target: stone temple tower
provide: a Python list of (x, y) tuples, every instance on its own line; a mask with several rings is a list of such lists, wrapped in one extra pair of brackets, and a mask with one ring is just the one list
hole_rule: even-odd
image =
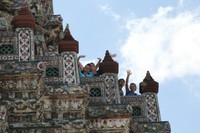
[(79, 73), (77, 57), (79, 52), (79, 43), (72, 35), (68, 24), (63, 31), (62, 17), (53, 13), (53, 0), (1, 0), (0, 3), (0, 133), (92, 133), (170, 133), (171, 129), (168, 121), (162, 121), (159, 106), (157, 94), (160, 85), (152, 77), (148, 70), (144, 79), (140, 84), (140, 94), (133, 96), (120, 96), (118, 81), (118, 72), (120, 64), (112, 59), (107, 49), (103, 60), (99, 65), (99, 76), (89, 77), (80, 77)]
[(161, 120), (159, 107), (157, 94), (158, 92), (158, 83), (155, 81), (154, 80), (151, 76), (148, 70), (145, 78), (140, 84), (140, 92), (145, 98), (145, 102), (146, 102), (145, 104), (147, 112), (146, 111), (147, 119), (148, 121), (157, 122)]
[(14, 16), (12, 22), (11, 22), (15, 31), (16, 35), (17, 33), (18, 45), (18, 55), (19, 53), (18, 60), (21, 61), (34, 61), (35, 55), (34, 38), (35, 20), (34, 16), (31, 13), (26, 2), (24, 2), (21, 7), (19, 11), (18, 10), (18, 15)]

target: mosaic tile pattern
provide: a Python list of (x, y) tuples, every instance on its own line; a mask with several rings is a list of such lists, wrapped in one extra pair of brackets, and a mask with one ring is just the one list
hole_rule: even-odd
[(132, 129), (131, 133), (169, 133), (171, 132), (171, 128), (169, 122), (165, 121), (161, 122), (133, 122), (131, 125), (131, 129)]
[(16, 34), (14, 32), (6, 31), (0, 31), (0, 60), (5, 60), (3, 61), (12, 60), (18, 60), (18, 46), (16, 45), (17, 39)]
[(104, 76), (105, 88), (105, 94), (106, 102), (109, 103), (120, 103), (119, 94), (119, 89), (117, 87), (117, 81), (116, 76), (113, 75), (115, 74), (106, 74), (105, 78)]
[(63, 54), (62, 52), (63, 60), (63, 82), (69, 84), (76, 84), (80, 82), (78, 79), (79, 79), (79, 75), (76, 68), (78, 68), (76, 63), (75, 62), (76, 58), (74, 57), (76, 57), (76, 53), (74, 52), (64, 52)]
[(0, 17), (0, 31), (3, 30), (7, 30), (8, 27), (6, 18), (4, 17)]
[[(0, 30), (0, 133), (71, 133), (134, 133), (160, 133), (158, 132), (166, 133), (170, 132), (170, 127), (169, 123), (160, 121), (160, 115), (157, 98), (157, 95), (153, 93), (147, 93), (135, 96), (124, 96), (120, 97), (118, 85), (118, 75), (115, 73), (105, 73), (99, 76), (90, 78), (80, 78), (79, 75), (77, 59), (77, 53), (69, 50), (59, 53), (59, 43), (63, 38), (64, 33), (62, 23), (62, 17), (59, 15), (53, 15), (53, 0), (36, 0), (36, 2), (32, 0), (5, 0), (0, 2)], [(22, 2), (26, 2), (31, 12), (35, 17), (35, 27), (34, 31), (28, 28), (17, 28), (13, 31), (13, 26), (11, 22), (13, 18), (21, 7)], [(35, 10), (38, 8), (43, 10)], [(111, 69), (113, 65), (110, 65)]]
[(20, 30), (18, 31), (19, 47), (19, 60), (22, 61), (32, 61), (30, 60), (34, 57), (31, 58), (31, 57), (33, 53), (34, 48), (32, 44), (33, 44), (32, 35), (33, 34), (31, 30), (25, 29)]
[(6, 108), (8, 108), (4, 105), (0, 105), (0, 133), (6, 133), (6, 129), (8, 128), (8, 124), (6, 120), (7, 110)]
[(52, 128), (41, 125), (38, 124), (38, 127), (36, 128), (37, 127), (31, 128), (27, 126), (26, 128), (20, 128), (22, 129), (16, 128), (12, 128), (10, 129), (10, 133), (63, 133), (61, 127), (56, 126)]
[(90, 106), (87, 108), (87, 112), (86, 112), (88, 117), (91, 118), (97, 118), (95, 119), (102, 118), (115, 118), (117, 115), (120, 119), (120, 117), (126, 118), (131, 116), (132, 110), (130, 109), (130, 105), (126, 104), (120, 104), (116, 105), (114, 104), (110, 105), (104, 104), (100, 104), (102, 105), (94, 105)]
[(124, 118), (124, 119), (122, 118), (120, 119), (105, 119), (91, 120), (90, 119), (89, 124), (88, 126), (91, 132), (94, 132), (99, 131), (107, 133), (107, 132), (111, 132), (115, 133), (113, 132), (122, 133), (129, 133), (130, 131), (129, 132), (130, 119)]
[(160, 114), (158, 104), (157, 98), (157, 94), (153, 93), (147, 93), (145, 94), (144, 94), (146, 99), (146, 103), (147, 117), (148, 121), (155, 122), (160, 121)]

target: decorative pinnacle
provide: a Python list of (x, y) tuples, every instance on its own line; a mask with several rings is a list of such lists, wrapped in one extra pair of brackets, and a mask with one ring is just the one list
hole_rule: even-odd
[(69, 29), (69, 24), (67, 22), (66, 29)]
[(21, 6), (21, 7), (18, 11), (18, 15), (14, 16), (12, 20), (12, 22), (11, 22), (14, 27), (14, 29), (19, 28), (23, 28), (27, 27), (33, 29), (35, 28), (35, 18), (32, 14), (29, 8), (28, 4), (26, 0), (23, 0)]
[(26, 0), (23, 0), (21, 7), (22, 8), (18, 11), (18, 15), (31, 15), (31, 13), (28, 7), (28, 4)]
[(145, 79), (149, 80), (153, 80), (153, 78), (151, 76), (149, 71), (147, 71)]
[(78, 48), (78, 41), (75, 40), (71, 34), (69, 28), (69, 24), (67, 24), (65, 29), (64, 32), (64, 37), (59, 43), (59, 53), (61, 53), (67, 51), (73, 51), (77, 53), (78, 53), (79, 49)]
[(106, 50), (106, 54), (104, 60), (102, 61), (113, 61), (112, 56), (111, 58), (110, 54), (108, 50)]
[(22, 3), (21, 7), (24, 8), (28, 7), (27, 2), (26, 0), (23, 0)]
[(144, 79), (140, 84), (140, 92), (141, 94), (147, 92), (149, 92), (158, 93), (159, 83), (155, 81), (154, 80), (151, 76), (149, 71), (148, 70)]
[(66, 26), (64, 39), (67, 40), (74, 40), (74, 39), (71, 34), (69, 28), (69, 24), (66, 25)]
[(114, 61), (110, 55), (109, 51), (107, 49), (106, 52), (104, 59), (99, 65), (99, 72), (100, 74), (107, 73), (113, 73), (118, 74), (118, 67), (119, 67), (117, 62)]

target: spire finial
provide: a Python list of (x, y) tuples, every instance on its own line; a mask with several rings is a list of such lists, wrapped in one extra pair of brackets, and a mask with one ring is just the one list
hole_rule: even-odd
[(99, 72), (100, 74), (107, 73), (113, 73), (118, 74), (118, 70), (119, 64), (115, 61), (114, 61), (110, 55), (109, 51), (107, 49), (106, 52), (104, 59), (99, 65)]
[(75, 40), (71, 34), (69, 28), (69, 24), (67, 24), (65, 29), (64, 32), (64, 37), (59, 43), (59, 53), (61, 53), (67, 51), (75, 51), (77, 54), (79, 50), (78, 47), (78, 41)]
[(69, 24), (67, 23), (65, 30), (65, 35), (70, 35)]
[(24, 8), (28, 7), (27, 2), (26, 0), (23, 0), (22, 3), (21, 7)]
[(150, 72), (148, 70), (144, 79), (140, 84), (140, 92), (141, 94), (147, 92), (159, 93), (158, 92), (159, 85), (158, 82), (154, 81), (154, 80), (151, 76)]
[(64, 32), (64, 36), (65, 34), (64, 39), (67, 40), (74, 40), (74, 39), (71, 34), (70, 32), (69, 25), (70, 24), (67, 24), (65, 29)]
[(18, 15), (14, 16), (12, 20), (12, 22), (11, 22), (14, 27), (14, 29), (19, 28), (30, 28), (34, 29), (35, 27), (35, 18), (32, 14), (29, 8), (29, 3), (28, 5), (27, 0), (23, 0), (21, 4), (21, 8), (18, 11)]
[(30, 12), (28, 4), (26, 0), (23, 0), (21, 5), (21, 9), (18, 11), (18, 15), (31, 15), (31, 12)]
[(151, 75), (149, 71), (147, 71), (145, 79), (148, 80), (153, 80), (153, 77), (152, 79)]

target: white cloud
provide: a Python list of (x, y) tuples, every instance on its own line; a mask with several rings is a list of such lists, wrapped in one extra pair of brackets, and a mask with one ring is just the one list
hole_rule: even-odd
[(179, 0), (179, 6), (182, 7), (184, 6), (184, 0)]
[[(173, 10), (173, 8), (169, 6), (169, 7), (160, 7), (158, 8), (158, 12), (156, 14), (154, 14), (153, 18), (159, 19), (160, 18), (160, 19), (166, 17), (166, 15), (168, 15), (168, 13), (170, 13)], [(160, 17), (162, 17), (160, 18)]]
[(112, 16), (114, 19), (115, 20), (119, 20), (120, 19), (120, 15), (116, 14), (108, 5), (101, 5), (100, 7), (101, 11), (102, 11), (107, 14)]
[[(184, 77), (187, 75), (199, 75), (200, 73), (200, 35), (200, 14), (199, 10), (189, 12), (189, 11), (186, 12), (174, 13), (172, 7), (160, 7), (156, 13), (150, 17), (140, 18), (133, 18), (126, 22), (126, 28), (129, 34), (126, 41), (122, 44), (121, 51), (121, 55), (124, 61), (120, 63), (121, 71), (129, 69), (133, 70), (133, 77), (135, 82), (140, 82), (145, 76), (148, 69), (155, 80), (159, 79), (159, 82), (175, 77), (180, 78)], [(172, 15), (170, 14), (175, 13)]]

